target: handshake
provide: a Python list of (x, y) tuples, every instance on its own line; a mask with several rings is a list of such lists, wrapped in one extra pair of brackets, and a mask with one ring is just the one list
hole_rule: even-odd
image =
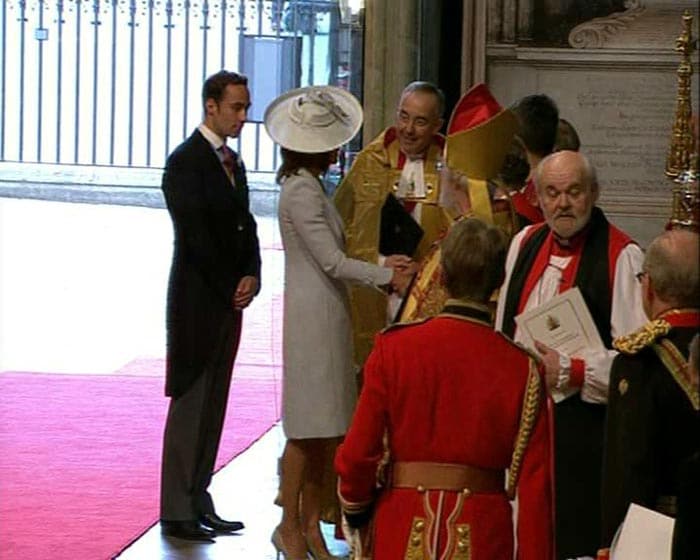
[(384, 266), (393, 268), (393, 275), (390, 282), (390, 286), (393, 292), (398, 293), (401, 297), (405, 296), (413, 277), (418, 270), (418, 264), (409, 257), (405, 255), (392, 255), (385, 257)]

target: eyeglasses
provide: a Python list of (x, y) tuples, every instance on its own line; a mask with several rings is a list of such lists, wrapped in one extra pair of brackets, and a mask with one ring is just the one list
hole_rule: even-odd
[(648, 275), (649, 274), (645, 271), (643, 271), (636, 273), (635, 276), (638, 282), (641, 283), (643, 278), (644, 277)]

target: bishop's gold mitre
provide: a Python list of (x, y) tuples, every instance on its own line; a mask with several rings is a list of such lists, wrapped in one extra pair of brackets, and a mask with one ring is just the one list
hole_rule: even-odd
[(445, 149), (445, 162), (447, 166), (462, 173), (471, 179), (484, 180), (496, 177), (502, 165), (518, 127), (517, 119), (509, 109), (503, 109), (492, 95), (485, 84), (481, 83), (474, 86), (463, 95), (453, 111), (448, 125)]

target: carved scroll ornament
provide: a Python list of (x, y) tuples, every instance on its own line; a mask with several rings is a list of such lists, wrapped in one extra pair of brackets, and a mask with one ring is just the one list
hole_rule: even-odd
[(571, 47), (578, 49), (592, 49), (603, 48), (611, 37), (615, 36), (627, 29), (631, 23), (639, 17), (646, 9), (641, 0), (632, 0), (625, 3), (625, 12), (617, 12), (608, 16), (595, 18), (580, 24), (573, 28), (569, 34), (568, 41)]

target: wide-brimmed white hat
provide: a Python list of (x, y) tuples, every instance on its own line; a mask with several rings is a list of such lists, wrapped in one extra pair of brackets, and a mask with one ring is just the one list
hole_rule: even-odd
[(311, 86), (291, 90), (279, 96), (267, 107), (264, 117), (264, 125), (270, 137), (279, 145), (290, 150), (303, 153), (321, 153), (333, 150), (346, 143), (356, 135), (362, 125), (363, 113), (360, 103), (352, 94), (345, 90), (334, 86)]

